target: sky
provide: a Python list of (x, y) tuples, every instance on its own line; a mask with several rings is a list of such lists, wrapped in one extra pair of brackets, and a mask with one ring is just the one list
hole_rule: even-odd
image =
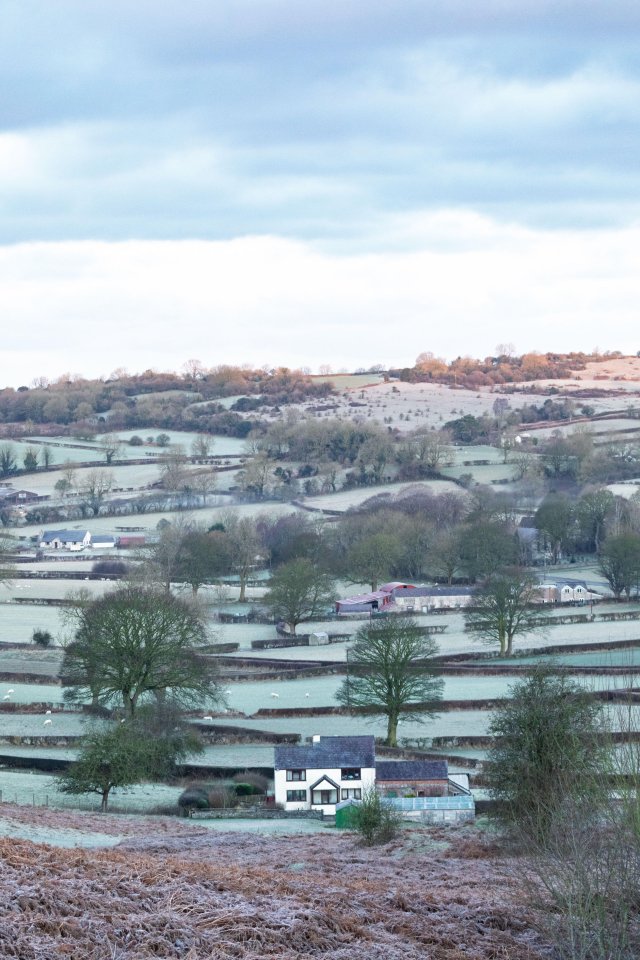
[(3, 337), (0, 387), (71, 374), (106, 377), (116, 368), (179, 370), (186, 361), (343, 369), (410, 364), (425, 350), (445, 357), (490, 355), (498, 343), (514, 343), (516, 350), (640, 350), (637, 321), (640, 298), (640, 6), (636, 0), (221, 0), (2, 0), (0, 7), (0, 312)]

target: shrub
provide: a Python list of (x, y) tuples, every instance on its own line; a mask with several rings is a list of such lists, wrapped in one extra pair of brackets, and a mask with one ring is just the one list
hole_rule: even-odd
[(245, 782), (238, 782), (234, 787), (236, 797), (245, 797), (262, 795), (262, 791), (255, 785)]
[(235, 774), (233, 778), (234, 781), (239, 784), (247, 784), (257, 788), (254, 792), (262, 794), (266, 793), (270, 783), (269, 778), (257, 772), (245, 771), (245, 772)]
[(226, 786), (216, 786), (209, 790), (207, 797), (208, 801), (208, 806), (212, 809), (223, 809), (232, 808), (237, 805), (237, 798), (235, 792)]
[(47, 647), (51, 644), (53, 639), (52, 635), (49, 631), (37, 629), (34, 629), (32, 636), (32, 642), (41, 647)]
[(361, 802), (355, 810), (353, 820), (354, 828), (366, 846), (370, 846), (387, 843), (394, 839), (400, 829), (401, 821), (400, 817), (396, 810), (380, 796), (374, 787), (364, 790)]
[(92, 566), (92, 573), (103, 575), (111, 574), (112, 575), (123, 575), (127, 573), (130, 567), (123, 561), (116, 559), (103, 559), (94, 562)]
[(197, 809), (207, 809), (209, 806), (207, 790), (199, 786), (191, 785), (184, 790), (177, 800), (178, 807), (186, 813), (190, 810)]
[(132, 435), (128, 442), (130, 446), (142, 446), (144, 443), (143, 439), (137, 435)]

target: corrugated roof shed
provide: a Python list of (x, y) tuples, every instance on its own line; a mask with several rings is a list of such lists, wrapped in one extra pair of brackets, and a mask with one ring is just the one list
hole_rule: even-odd
[(373, 768), (375, 764), (375, 740), (373, 736), (339, 736), (335, 737), (322, 737), (316, 742), (306, 745), (292, 746), (288, 745), (276, 746), (274, 750), (275, 769), (335, 769), (345, 767), (362, 767)]

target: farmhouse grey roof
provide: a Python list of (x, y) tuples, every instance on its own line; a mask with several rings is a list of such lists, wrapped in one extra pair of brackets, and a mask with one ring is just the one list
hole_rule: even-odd
[(71, 530), (56, 530), (54, 531), (46, 531), (42, 536), (42, 542), (46, 543), (58, 540), (61, 542), (77, 542), (82, 541), (89, 531)]
[(375, 740), (373, 736), (338, 736), (334, 737), (322, 737), (316, 742), (306, 745), (295, 746), (285, 745), (275, 747), (275, 769), (335, 769), (345, 767), (373, 768), (375, 764)]
[(415, 780), (448, 780), (448, 765), (446, 760), (425, 761), (419, 760), (377, 761), (376, 766), (376, 781)]

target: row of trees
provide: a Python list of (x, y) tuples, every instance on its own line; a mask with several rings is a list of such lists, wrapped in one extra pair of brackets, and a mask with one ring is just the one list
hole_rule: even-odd
[(196, 360), (186, 366), (183, 374), (163, 373), (151, 370), (132, 375), (123, 370), (116, 370), (108, 380), (89, 380), (66, 373), (53, 382), (39, 377), (32, 385), (0, 390), (0, 422), (16, 424), (55, 424), (75, 429), (80, 425), (109, 417), (109, 424), (117, 429), (142, 427), (185, 428), (185, 420), (191, 425), (198, 414), (192, 404), (238, 394), (266, 396), (273, 406), (325, 398), (334, 391), (330, 382), (318, 382), (302, 371), (285, 368), (265, 369), (223, 366), (208, 368)]

